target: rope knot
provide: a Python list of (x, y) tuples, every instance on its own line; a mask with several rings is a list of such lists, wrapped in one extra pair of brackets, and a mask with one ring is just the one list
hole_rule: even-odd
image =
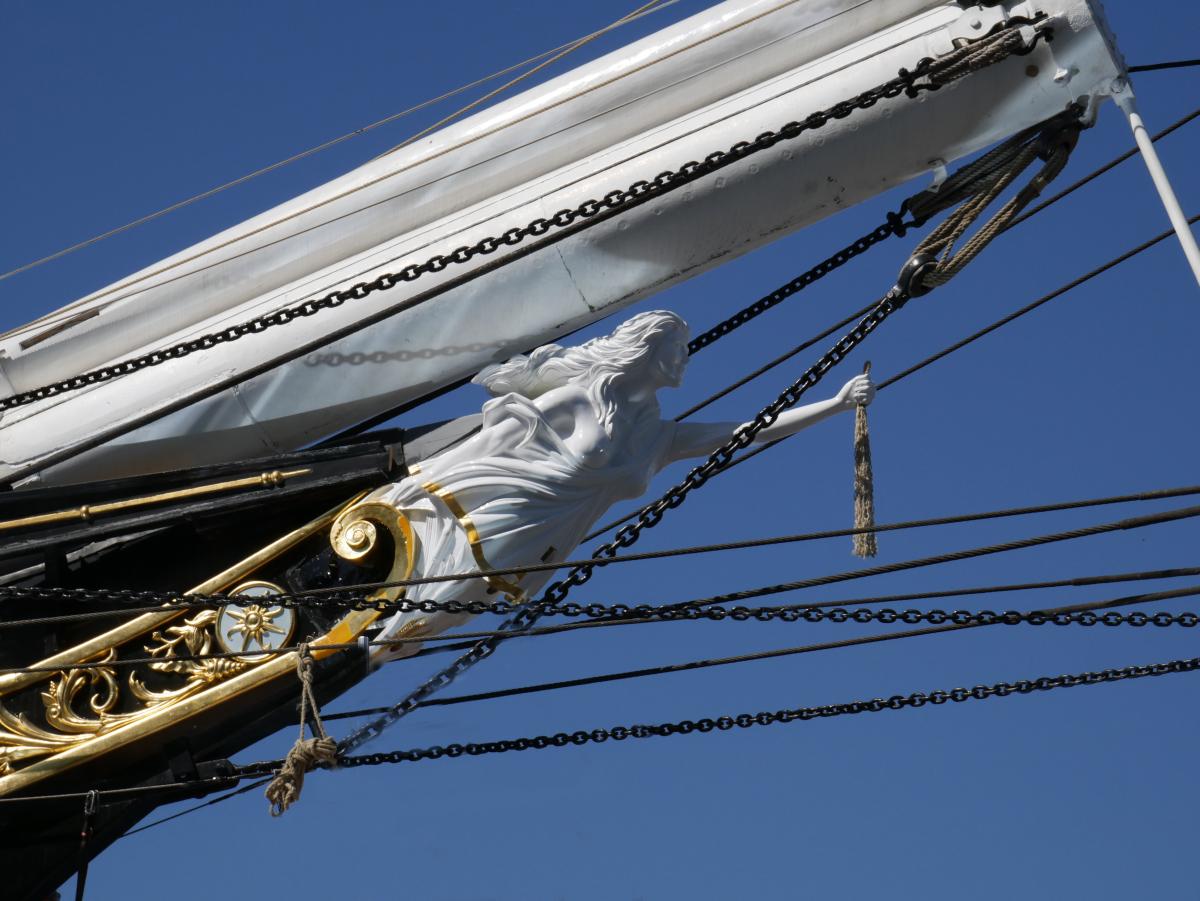
[(280, 769), (266, 789), (265, 795), (271, 806), (271, 816), (280, 816), (294, 803), (300, 799), (305, 774), (317, 767), (332, 767), (337, 761), (337, 746), (334, 740), (326, 736), (307, 739), (298, 739), (288, 753)]
[[(299, 736), (264, 793), (269, 802), (272, 816), (280, 816), (299, 799), (305, 774), (316, 768), (329, 768), (336, 765), (338, 752), (337, 743), (326, 734), (312, 688), (314, 661), (307, 643), (300, 643), (297, 653), (297, 675), (301, 684)], [(308, 709), (311, 705), (313, 716), (312, 730), (315, 737), (306, 740), (305, 731)]]

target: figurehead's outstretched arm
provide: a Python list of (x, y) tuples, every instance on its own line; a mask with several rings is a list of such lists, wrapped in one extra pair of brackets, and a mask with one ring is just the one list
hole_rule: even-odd
[[(858, 375), (846, 383), (835, 396), (826, 400), (784, 411), (773, 424), (756, 434), (755, 443), (765, 443), (792, 435), (837, 413), (853, 410), (859, 405), (869, 404), (874, 397), (875, 387), (867, 375)], [(677, 424), (668, 462), (697, 457), (705, 457), (724, 444), (737, 431), (750, 423), (721, 422), (709, 423), (684, 423)]]

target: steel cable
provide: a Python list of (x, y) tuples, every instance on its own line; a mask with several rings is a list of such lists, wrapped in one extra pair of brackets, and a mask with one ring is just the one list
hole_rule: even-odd
[[(194, 195), (85, 240), (0, 274), (1, 281), (158, 219), (168, 214), (338, 145), (527, 66), (538, 64), (495, 90), (448, 115), (433, 126), (422, 130), (388, 151), (384, 155), (411, 143), (435, 128), (453, 121), (488, 99), (528, 78), (546, 66), (612, 30), (675, 4), (679, 0), (653, 0), (601, 29), (511, 65), (471, 82), (310, 148)], [(56, 321), (46, 317), (34, 322), (50, 328)], [(19, 328), (0, 335), (4, 337), (19, 333)], [(81, 303), (62, 308), (57, 313), (76, 308)], [(99, 306), (108, 306), (114, 300)]]
[[(912, 71), (902, 69), (896, 78), (858, 96), (743, 142), (645, 181), (560, 211), (553, 216), (432, 258), (317, 299), (311, 299), (240, 324), (62, 381), (0, 399), (0, 409), (9, 409), (108, 380), (296, 320), (416, 279), (427, 272), (440, 272), (453, 264), (462, 264), (506, 246), (514, 250), (428, 290), (294, 348), (280, 356), (255, 364), (51, 453), (9, 474), (0, 483), (9, 485), (256, 376), (424, 302), (585, 229), (777, 145), (886, 99), (936, 90), (971, 71), (986, 67), (1015, 54), (1029, 52), (1046, 34), (1045, 28), (1035, 28), (1033, 44), (1026, 46), (1020, 32), (1022, 21), (1015, 20), (1008, 26), (939, 60), (924, 58)], [(540, 240), (522, 244), (530, 236)]]
[[(355, 756), (341, 756), (337, 765), (344, 768), (506, 752), (633, 739), (718, 731), (871, 712), (908, 709), (1000, 697), (1197, 671), (1200, 667), (1200, 657), (1164, 662), (1018, 681), (909, 694), (814, 707), (663, 723), (658, 725), (633, 725), (481, 743), (459, 744)], [(237, 767), (231, 775), (166, 784), (98, 790), (95, 795), (100, 799), (117, 799), (160, 792), (217, 790), (237, 785), (240, 781), (274, 772), (282, 761), (264, 761)], [(54, 794), (0, 797), (0, 805), (83, 800), (89, 792), (70, 792)]]
[[(726, 611), (718, 605), (765, 596), (968, 559), (1101, 534), (1182, 520), (1200, 515), (1200, 505), (1029, 538), (785, 583), (711, 596), (706, 598), (652, 608), (642, 607), (544, 603), (538, 615), (589, 615), (628, 618), (650, 612), (661, 618), (750, 619), (756, 612)], [(525, 609), (510, 602), (401, 602), (393, 602), (397, 608), (430, 612), (518, 614)], [(80, 670), (161, 663), (164, 658), (151, 656), (113, 660), (0, 669), (0, 675), (62, 672), (66, 669)], [(170, 659), (177, 662), (246, 657), (247, 651), (197, 654), (173, 654)], [(526, 630), (513, 630), (506, 622), (500, 629), (488, 631), (481, 640), (496, 645), (510, 637), (518, 637)], [(787, 619), (787, 611), (818, 610), (826, 605), (779, 606), (769, 618)], [(426, 637), (368, 642), (369, 646), (390, 647), (430, 640)], [(328, 650), (350, 650), (363, 647), (364, 642), (322, 643), (318, 647)], [(275, 656), (296, 651), (298, 644), (252, 652), (254, 656)], [(1180, 596), (1170, 593), (1159, 593), (1150, 599)], [(474, 640), (464, 643), (462, 647), (473, 648), (478, 644)], [(449, 635), (447, 641), (460, 640), (463, 635)], [(1161, 623), (1188, 626), (1187, 621)], [(553, 627), (553, 631), (567, 631), (562, 627)], [(707, 614), (697, 611), (712, 608)], [(920, 610), (913, 614), (928, 615)], [(812, 619), (828, 619), (823, 615)]]
[[(401, 580), (364, 583), (350, 587), (321, 588), (272, 596), (272, 604), (293, 607), (313, 606), (382, 609), (421, 609), (409, 602), (374, 602), (364, 593), (382, 589), (519, 574), (590, 565), (598, 566), (767, 547), (808, 541), (841, 538), (861, 533), (864, 529), (844, 528), (762, 538), (566, 561)], [(53, 624), (110, 615), (161, 611), (165, 605), (184, 609), (203, 608), (231, 601), (225, 594), (183, 594), (148, 590), (4, 586), (0, 588), (0, 600), (37, 600), (49, 598), (82, 602), (153, 602), (154, 606), (120, 608), (0, 622), (0, 629)], [(1149, 502), (1200, 494), (1200, 486), (1185, 486), (1142, 492), (880, 524), (873, 526), (871, 531), (884, 532), (968, 523), (1137, 502)], [(512, 605), (498, 602), (489, 609), (475, 612), (513, 612)]]

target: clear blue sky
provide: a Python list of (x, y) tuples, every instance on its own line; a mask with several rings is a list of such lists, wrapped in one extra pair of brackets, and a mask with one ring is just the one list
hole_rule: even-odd
[[(485, 899), (1195, 897), (1198, 674), (1001, 700), (688, 737), (315, 774), (294, 810), (274, 820), (256, 792), (118, 843), (91, 866), (90, 899), (230, 897)], [(16, 1), (0, 10), (5, 238), (0, 244), (3, 271), (322, 141), (600, 26), (627, 11), (625, 3), (374, 3), (48, 4)], [(879, 520), (890, 521), (1197, 483), (1194, 355), (1200, 295), (1175, 244), (1166, 244), (882, 394), (871, 410)], [(993, 628), (418, 713), (377, 743), (378, 750), (791, 707), (1195, 656), (1196, 635), (1182, 630)], [(913, 304), (870, 340), (875, 373), (882, 378), (1167, 227), (1144, 170), (1135, 160), (999, 241), (949, 287)], [(851, 418), (817, 428), (712, 483), (641, 542), (647, 549), (849, 526), (851, 513)], [(355, 166), (450, 109), (410, 118), (124, 236), (0, 284), (2, 326), (12, 327)], [(658, 625), (512, 642), (454, 688), (472, 691), (847, 637), (877, 627), (730, 623)], [(849, 584), (806, 601), (1197, 564), (1195, 523), (1180, 523)], [(680, 409), (883, 292), (905, 256), (906, 242), (893, 241), (698, 357), (683, 389), (666, 398), (667, 412)], [(606, 569), (576, 600), (661, 602), (854, 568), (847, 540)], [(670, 307), (702, 329), (878, 223), (900, 194), (875, 200), (658, 296), (639, 308)], [(881, 536), (881, 564), (1182, 505), (1174, 501)], [(1108, 4), (1122, 46), (1131, 63), (1197, 56), (1200, 12), (1186, 0)], [(1200, 69), (1138, 76), (1135, 86), (1152, 129), (1196, 106)], [(395, 664), (330, 706), (332, 710), (388, 703), (429, 673), (437, 658)], [(1166, 140), (1160, 149), (1188, 213), (1200, 210), (1196, 123)], [(1070, 180), (1131, 146), (1124, 122), (1109, 105), (1067, 169)], [(724, 400), (713, 418), (746, 419), (801, 370), (799, 361)], [(1122, 586), (961, 601), (963, 607), (1040, 606), (1121, 595)], [(687, 0), (583, 51), (589, 58), (703, 7)], [(466, 389), (412, 415), (409, 424), (473, 411), (483, 395)], [(241, 755), (244, 761), (280, 756), (294, 738), (291, 729)], [(861, 365), (861, 354), (827, 388), (831, 391)]]

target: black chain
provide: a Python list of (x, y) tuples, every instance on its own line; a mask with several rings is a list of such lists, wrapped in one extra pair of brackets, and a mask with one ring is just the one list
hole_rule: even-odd
[[(1200, 623), (1197, 613), (1120, 613), (1113, 611), (1099, 615), (1093, 610), (993, 611), (893, 609), (849, 609), (843, 606), (816, 606), (812, 603), (751, 607), (741, 605), (730, 607), (694, 602), (667, 605), (549, 602), (540, 606), (540, 615), (620, 621), (736, 621), (831, 622), (932, 624), (1029, 625), (1181, 626), (1191, 629)], [(522, 605), (509, 601), (424, 601), (371, 599), (368, 595), (338, 593), (320, 596), (302, 595), (272, 595), (271, 605), (300, 609), (318, 607), (398, 613), (412, 612), (510, 616), (521, 612)], [(142, 601), (163, 600), (162, 608), (200, 609), (227, 603), (238, 605), (238, 599), (224, 596), (180, 597), (164, 593), (70, 589), (55, 595), (80, 592), (92, 599), (134, 595)], [(21, 589), (22, 594), (33, 599), (45, 595), (45, 589)], [(1180, 589), (1179, 596), (1200, 593), (1200, 589)], [(8, 621), (4, 627), (20, 626), (23, 621)], [(1157, 593), (1144, 600), (1162, 600)], [(1137, 598), (1120, 598), (1123, 603)]]
[[(737, 451), (750, 445), (761, 431), (775, 422), (781, 412), (792, 406), (890, 315), (904, 305), (909, 298), (903, 290), (894, 287), (861, 321), (750, 422), (658, 500), (641, 510), (638, 519), (619, 530), (613, 540), (597, 548), (591, 555), (592, 559), (616, 557), (618, 551), (635, 543), (643, 531), (658, 524), (666, 511), (679, 506), (691, 492), (731, 465)], [(504, 638), (495, 636), (483, 639), (451, 664), (396, 703), (388, 713), (361, 727), (339, 743), (339, 753), (352, 749), (374, 738), (417, 707), (420, 701), (451, 683), (461, 674), (493, 653)], [(575, 566), (561, 579), (551, 584), (537, 601), (524, 604), (499, 628), (500, 633), (529, 629), (540, 617), (544, 607), (563, 602), (573, 587), (585, 584), (602, 563), (584, 562)]]
[(1026, 47), (1020, 28), (1033, 22), (1015, 18), (994, 35), (960, 49), (942, 59), (924, 58), (911, 70), (901, 69), (896, 77), (853, 98), (761, 134), (751, 141), (738, 141), (727, 150), (713, 152), (700, 161), (690, 160), (676, 169), (664, 171), (650, 180), (639, 180), (624, 190), (614, 190), (600, 198), (587, 200), (573, 208), (565, 208), (552, 215), (460, 247), (446, 254), (435, 254), (423, 262), (410, 264), (395, 272), (381, 274), (376, 278), (213, 332), (64, 380), (0, 399), (0, 412), (100, 383), (295, 321), (419, 278), (471, 260), (569, 226), (601, 216), (606, 217), (641, 204), (777, 145), (885, 100), (905, 95), (913, 99), (923, 92), (934, 91), (978, 69), (1012, 55), (1029, 52), (1049, 33), (1044, 27), (1035, 31), (1032, 42)]
[[(1188, 597), (1200, 594), (1200, 586), (1152, 594), (1126, 597), (1095, 604), (1030, 611), (919, 610), (912, 608), (900, 611), (890, 608), (868, 609), (810, 603), (759, 607), (677, 604), (659, 606), (591, 603), (546, 604), (539, 609), (539, 617), (585, 618), (599, 624), (625, 625), (651, 622), (710, 621), (812, 623), (892, 623), (972, 626), (1017, 625), (1144, 626), (1195, 628), (1200, 622), (1197, 613), (1096, 612), (1098, 608)], [(520, 607), (508, 601), (485, 602), (382, 600), (373, 601), (360, 595), (349, 598), (326, 597), (318, 599), (294, 596), (271, 596), (278, 606), (296, 608), (333, 606), (384, 613), (405, 613), (410, 612), (508, 616), (519, 612)], [(6, 629), (102, 616), (122, 611), (90, 613), (3, 622)], [(447, 635), (444, 640), (457, 641), (466, 638), (494, 637), (501, 640), (523, 633), (500, 629), (494, 631)], [(177, 599), (163, 606), (170, 608), (200, 608), (213, 606), (193, 599)], [(200, 654), (187, 657), (196, 660), (231, 656), (227, 654)], [(402, 642), (383, 640), (368, 642), (371, 646), (390, 647)], [(271, 649), (271, 653), (286, 653), (300, 646), (289, 645)], [(140, 658), (115, 663), (132, 665), (143, 662)], [(579, 626), (549, 627), (552, 633)], [(147, 612), (162, 611), (161, 607), (138, 608)]]
[[(809, 707), (645, 725), (640, 724), (485, 742), (459, 743), (373, 754), (339, 757), (336, 764), (339, 768), (378, 765), (561, 747), (635, 739), (704, 733), (858, 714), (945, 704), (1068, 688), (1195, 671), (1200, 668), (1200, 657), (1167, 662), (1017, 681), (908, 694), (815, 707)], [(242, 777), (271, 773), (278, 769), (282, 761), (265, 761), (236, 768)]]
[[(618, 551), (635, 543), (645, 529), (655, 527), (666, 511), (680, 505), (690, 492), (733, 464), (735, 453), (751, 445), (758, 434), (775, 422), (781, 412), (791, 407), (895, 311), (903, 307), (910, 298), (902, 272), (901, 283), (891, 289), (870, 312), (812, 366), (702, 464), (692, 469), (684, 480), (638, 513), (638, 518), (618, 531), (612, 540), (593, 551), (592, 558), (614, 558)], [(420, 701), (454, 682), (458, 676), (492, 654), (504, 638), (499, 636), (485, 638), (394, 705), (384, 715), (364, 725), (339, 742), (339, 754), (343, 754), (379, 736), (384, 730), (417, 708)], [(929, 84), (942, 84), (950, 72), (959, 77), (1019, 52), (1026, 52), (1048, 33), (1043, 29), (1036, 31), (1034, 43), (1023, 51), (1019, 30), (1003, 30), (982, 44), (968, 45), (946, 59), (938, 75), (931, 74), (934, 63), (926, 57), (916, 68), (930, 78)], [(530, 627), (540, 618), (542, 606), (563, 602), (572, 588), (588, 582), (599, 564), (587, 562), (574, 567), (563, 578), (551, 584), (537, 601), (527, 603), (500, 626), (499, 632), (519, 631)], [(871, 107), (880, 99), (905, 93), (913, 97), (920, 91), (912, 82), (913, 73), (902, 69), (897, 78), (815, 116), (823, 126), (830, 118), (845, 118), (855, 109)], [(777, 132), (763, 133), (774, 145), (789, 129), (799, 135), (804, 126), (794, 121)]]
[(772, 291), (691, 340), (688, 346), (689, 354), (693, 355), (725, 336), (864, 253), (871, 248), (892, 236), (903, 237), (909, 229), (922, 223), (915, 221), (904, 222), (903, 215), (906, 210), (888, 212), (887, 221), (810, 269)]

